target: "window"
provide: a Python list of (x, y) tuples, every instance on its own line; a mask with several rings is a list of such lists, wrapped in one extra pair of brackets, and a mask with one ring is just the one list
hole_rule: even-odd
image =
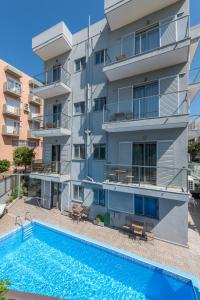
[(84, 70), (86, 67), (86, 57), (82, 57), (82, 58), (75, 60), (75, 71), (78, 72)]
[(149, 29), (142, 32), (137, 33), (135, 39), (135, 53), (136, 55), (158, 48), (160, 44), (159, 30), (159, 26), (158, 25), (154, 27)]
[(94, 110), (97, 111), (102, 111), (104, 106), (106, 103), (106, 97), (100, 97), (102, 98), (98, 98), (94, 99)]
[(75, 115), (84, 114), (85, 112), (85, 102), (77, 102), (79, 103), (75, 103), (74, 106)]
[(13, 91), (17, 93), (21, 93), (21, 83), (13, 79), (9, 78), (8, 79), (7, 81), (8, 89)]
[(73, 198), (74, 200), (83, 202), (84, 200), (84, 188), (81, 186), (77, 185), (73, 185)]
[(155, 219), (159, 219), (159, 200), (156, 198), (149, 197), (137, 195), (135, 195), (135, 214), (138, 215), (147, 217)]
[(102, 50), (101, 50), (97, 52), (95, 52), (95, 63), (96, 65), (105, 63), (106, 61), (107, 55), (107, 51), (108, 50), (104, 49)]
[(74, 147), (74, 158), (77, 159), (85, 159), (85, 144), (75, 144)]
[(106, 158), (106, 145), (104, 144), (95, 144), (93, 145), (94, 149), (93, 156), (95, 160), (105, 160)]
[(96, 205), (105, 206), (105, 191), (101, 189), (94, 189), (94, 202)]

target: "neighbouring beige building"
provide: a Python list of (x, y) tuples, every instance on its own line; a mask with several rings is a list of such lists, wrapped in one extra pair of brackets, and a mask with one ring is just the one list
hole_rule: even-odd
[(15, 68), (15, 67), (0, 59), (0, 113), (0, 159), (7, 159), (12, 162), (14, 149), (19, 146), (26, 146), (35, 148), (36, 160), (42, 157), (42, 142), (41, 138), (36, 137), (32, 134), (32, 130), (40, 124), (33, 120), (41, 114), (42, 108), (42, 99), (33, 95), (32, 88), (36, 83), (31, 77)]

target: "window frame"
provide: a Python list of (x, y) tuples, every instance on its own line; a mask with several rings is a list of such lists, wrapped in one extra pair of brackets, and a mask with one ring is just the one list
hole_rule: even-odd
[[(78, 101), (80, 102), (75, 102), (74, 105), (74, 114), (75, 116), (80, 115), (86, 114), (85, 113), (86, 109), (86, 105), (85, 101)], [(76, 112), (75, 109), (76, 111), (76, 106), (78, 106), (79, 104), (81, 108), (81, 105), (85, 105), (83, 106), (84, 108), (84, 112), (80, 111), (82, 112)], [(82, 111), (82, 108), (81, 109)]]
[[(107, 98), (105, 97), (97, 97), (99, 98), (95, 98), (94, 101), (94, 111), (97, 112), (103, 111), (103, 108), (106, 104), (107, 100)], [(96, 103), (99, 103), (97, 106), (98, 109), (96, 109)], [(101, 103), (103, 103), (103, 107), (102, 104)]]
[[(86, 56), (83, 56), (83, 57), (76, 59), (75, 59), (74, 63), (75, 61), (74, 67), (75, 65), (75, 73), (81, 72), (82, 71), (86, 69)], [(79, 66), (79, 69), (77, 69), (77, 66)]]
[[(134, 199), (134, 213), (135, 215), (151, 219), (158, 220), (159, 220), (159, 198), (147, 196), (139, 195), (135, 194)], [(156, 209), (156, 215), (152, 216), (149, 215), (145, 213), (145, 203), (148, 203), (149, 199), (150, 198), (156, 200), (156, 206), (155, 211)], [(142, 198), (138, 201), (142, 201), (142, 213), (136, 212), (136, 197), (138, 198)]]
[[(77, 202), (83, 203), (84, 201), (84, 187), (80, 185), (76, 184), (73, 184), (73, 200)], [(75, 195), (75, 189), (77, 189), (77, 198)]]
[[(106, 144), (98, 143), (97, 144), (93, 144), (93, 160), (102, 161), (106, 160)], [(104, 148), (105, 154), (103, 158), (101, 158), (101, 148)], [(95, 147), (97, 148), (97, 153), (98, 151), (97, 157), (95, 157)]]
[[(105, 64), (107, 59), (107, 49), (102, 49), (95, 52), (95, 59), (94, 64), (97, 65)], [(97, 58), (99, 54), (99, 58), (97, 60)]]
[[(105, 207), (105, 190), (101, 189), (93, 189), (93, 203), (96, 205), (100, 206)], [(100, 198), (100, 193), (102, 193), (103, 197), (103, 201), (104, 199), (103, 204), (100, 199), (101, 197)], [(97, 194), (97, 199), (95, 199), (95, 193), (97, 193), (96, 196)]]
[[(73, 147), (74, 148), (73, 151), (73, 159), (76, 160), (84, 160), (86, 157), (86, 153), (85, 144), (74, 144)], [(78, 156), (75, 155), (76, 151), (76, 147), (78, 151)], [(81, 152), (83, 151), (84, 156), (83, 154), (81, 157)], [(82, 150), (81, 149), (82, 147)]]

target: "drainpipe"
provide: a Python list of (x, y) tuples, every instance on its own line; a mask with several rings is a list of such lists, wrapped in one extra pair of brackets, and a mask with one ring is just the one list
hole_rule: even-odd
[(85, 131), (86, 139), (86, 178), (89, 174), (89, 167), (90, 149), (90, 138), (91, 134), (90, 127), (90, 101), (92, 96), (91, 93), (90, 74), (90, 54), (91, 56), (90, 49), (91, 48), (90, 41), (90, 17), (89, 15), (88, 30), (88, 38), (86, 48), (86, 60), (87, 64), (86, 73), (86, 80), (87, 84), (86, 91), (86, 127)]

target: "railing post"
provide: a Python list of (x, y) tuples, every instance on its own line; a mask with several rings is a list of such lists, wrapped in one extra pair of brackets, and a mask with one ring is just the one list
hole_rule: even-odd
[(139, 187), (141, 183), (141, 171), (140, 167), (138, 167), (139, 171)]

